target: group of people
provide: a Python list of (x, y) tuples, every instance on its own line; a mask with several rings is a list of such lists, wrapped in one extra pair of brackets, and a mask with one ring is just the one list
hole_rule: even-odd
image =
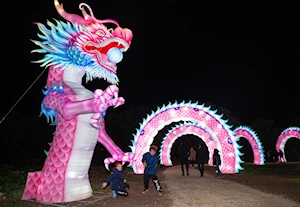
[[(185, 175), (184, 168), (184, 164), (186, 168), (186, 174), (189, 175), (189, 164), (193, 165), (198, 163), (198, 168), (200, 172), (200, 176), (203, 177), (204, 175), (204, 164), (208, 163), (208, 157), (206, 152), (201, 143), (195, 151), (193, 147), (189, 148), (186, 144), (182, 142), (179, 148), (178, 153), (181, 163), (182, 175)], [(145, 194), (148, 192), (149, 182), (151, 179), (158, 193), (158, 195), (162, 195), (163, 191), (158, 179), (157, 174), (158, 158), (157, 153), (158, 147), (154, 145), (151, 145), (149, 151), (143, 155), (142, 160), (144, 167), (144, 189), (141, 193)], [(108, 178), (102, 185), (102, 189), (103, 189), (110, 185), (112, 192), (112, 197), (114, 200), (118, 196), (128, 196), (129, 185), (126, 180), (123, 176), (122, 171), (123, 168), (121, 162), (115, 162), (115, 166), (113, 169), (111, 174)], [(217, 178), (222, 178), (222, 172), (220, 171), (221, 159), (218, 149), (215, 149), (213, 156), (213, 163), (216, 167)]]
[(267, 152), (266, 161), (269, 162), (287, 162), (287, 160), (286, 160), (282, 151), (282, 150), (277, 151), (276, 149), (274, 150), (268, 150)]
[[(157, 153), (158, 147), (154, 145), (151, 145), (149, 151), (143, 155), (142, 162), (144, 166), (144, 189), (141, 193), (145, 194), (148, 192), (149, 182), (151, 179), (158, 193), (158, 195), (162, 195), (163, 191), (158, 179), (157, 174), (158, 157), (156, 153)], [(102, 184), (102, 189), (109, 185), (110, 185), (112, 192), (112, 198), (115, 199), (118, 195), (121, 196), (128, 196), (128, 192), (129, 186), (126, 179), (125, 180), (122, 174), (122, 165), (120, 162), (116, 162), (111, 174), (107, 180)]]
[[(182, 175), (183, 176), (185, 175), (184, 166), (186, 169), (186, 175), (189, 176), (189, 166), (190, 164), (193, 168), (196, 163), (198, 165), (199, 173), (200, 171), (200, 176), (203, 177), (204, 175), (204, 165), (209, 162), (208, 161), (209, 159), (208, 154), (204, 147), (200, 144), (198, 146), (196, 150), (193, 147), (189, 148), (189, 147), (185, 142), (181, 142), (179, 147), (178, 150), (178, 155), (180, 160)], [(221, 172), (220, 168), (221, 162), (221, 158), (217, 149), (214, 149), (213, 160), (213, 165), (216, 166), (216, 171), (217, 175), (216, 178), (223, 178), (222, 172)]]

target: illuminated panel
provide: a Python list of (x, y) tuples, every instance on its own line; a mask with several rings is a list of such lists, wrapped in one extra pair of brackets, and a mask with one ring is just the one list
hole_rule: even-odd
[[(34, 200), (43, 203), (62, 203), (86, 199), (92, 196), (93, 192), (88, 175), (92, 158), (96, 144), (99, 142), (106, 148), (113, 158), (130, 162), (132, 158), (129, 153), (124, 153), (111, 139), (105, 131), (104, 119), (101, 115), (111, 106), (116, 107), (124, 103), (124, 99), (118, 96), (118, 89), (116, 85), (119, 81), (117, 75), (117, 64), (123, 60), (123, 52), (128, 51), (133, 36), (131, 30), (125, 28), (121, 28), (115, 20), (100, 20), (95, 17), (91, 8), (85, 3), (78, 4), (82, 15), (68, 13), (58, 1), (54, 0), (54, 5), (57, 11), (64, 21), (57, 20), (49, 21), (45, 24), (37, 23), (39, 29), (38, 40), (31, 40), (38, 47), (31, 52), (43, 54), (42, 58), (34, 62), (45, 68), (41, 74), (48, 68), (48, 73), (41, 113), (45, 115), (52, 125), (56, 125), (54, 136), (43, 167), (41, 171), (29, 172), (23, 194), (22, 200)], [(85, 76), (87, 82), (97, 78), (107, 80), (111, 85), (105, 90), (98, 89), (94, 92), (87, 90), (82, 84), (82, 80)], [(115, 29), (106, 27), (104, 23), (115, 23)], [(112, 160), (112, 157), (105, 160)]]
[(231, 174), (236, 173), (243, 168), (240, 165), (241, 162), (239, 148), (233, 133), (230, 129), (231, 127), (226, 124), (227, 121), (221, 119), (221, 115), (216, 114), (216, 111), (210, 110), (210, 107), (206, 107), (204, 105), (199, 105), (196, 103), (187, 103), (183, 102), (179, 104), (176, 103), (161, 107), (146, 118), (140, 126), (136, 133), (132, 142), (131, 150), (135, 155), (137, 160), (132, 166), (135, 173), (143, 175), (144, 167), (141, 161), (144, 153), (148, 152), (150, 145), (160, 129), (173, 122), (186, 121), (196, 122), (196, 123), (200, 122), (207, 126), (216, 135), (218, 147), (222, 161), (221, 169), (223, 173)]
[(263, 146), (262, 145), (259, 138), (254, 131), (250, 128), (246, 126), (240, 126), (234, 130), (236, 139), (237, 138), (239, 138), (243, 137), (247, 139), (251, 146), (253, 151), (254, 159), (254, 164), (259, 165), (264, 165), (265, 163)]
[(203, 127), (196, 123), (183, 123), (181, 124), (176, 126), (171, 129), (163, 139), (160, 152), (160, 156), (161, 164), (165, 165), (166, 166), (172, 166), (172, 163), (170, 154), (173, 144), (177, 139), (178, 138), (184, 135), (191, 134), (197, 136), (203, 140), (206, 144), (208, 148), (209, 154), (209, 165), (212, 166), (213, 162), (212, 158), (214, 149), (216, 149), (217, 148), (216, 143), (210, 134), (205, 130), (206, 126), (203, 126)]
[(285, 145), (288, 139), (292, 138), (296, 138), (300, 139), (300, 128), (298, 127), (290, 127), (286, 129), (285, 129), (280, 135), (277, 141), (276, 145), (276, 149), (277, 151), (281, 150), (283, 153), (283, 159), (286, 160), (285, 153), (284, 148), (285, 150)]

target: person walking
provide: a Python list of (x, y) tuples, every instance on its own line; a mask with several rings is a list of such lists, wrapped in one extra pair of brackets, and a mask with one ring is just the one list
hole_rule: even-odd
[(198, 168), (200, 172), (200, 176), (203, 177), (204, 175), (204, 164), (208, 161), (206, 153), (204, 149), (200, 143), (199, 145), (196, 152), (196, 162), (198, 166)]
[(217, 174), (216, 178), (223, 178), (223, 175), (220, 169), (221, 163), (221, 158), (219, 154), (219, 151), (216, 149), (214, 149), (213, 160), (213, 165), (216, 166), (216, 170)]
[(189, 160), (192, 167), (194, 167), (194, 165), (196, 161), (196, 152), (192, 146), (190, 149), (190, 151)]
[(144, 189), (142, 193), (145, 194), (148, 192), (149, 183), (150, 179), (151, 179), (159, 195), (163, 195), (162, 194), (163, 191), (158, 179), (157, 174), (158, 157), (156, 153), (158, 149), (159, 148), (155, 145), (151, 145), (149, 151), (143, 155), (142, 162), (145, 168), (144, 171)]
[(186, 173), (188, 177), (189, 175), (189, 160), (188, 160), (190, 153), (189, 148), (185, 142), (181, 142), (178, 150), (178, 154), (180, 159), (182, 174), (183, 177), (185, 175), (184, 170), (184, 164), (186, 168)]

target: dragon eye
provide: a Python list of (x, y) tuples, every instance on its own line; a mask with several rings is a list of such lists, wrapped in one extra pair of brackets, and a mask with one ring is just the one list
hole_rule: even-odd
[(106, 35), (105, 34), (102, 30), (100, 30), (96, 32), (97, 35), (102, 37)]

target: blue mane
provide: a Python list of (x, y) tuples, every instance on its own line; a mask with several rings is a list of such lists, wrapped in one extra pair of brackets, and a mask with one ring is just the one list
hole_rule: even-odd
[(52, 65), (56, 68), (60, 67), (64, 67), (70, 65), (75, 66), (67, 52), (66, 49), (68, 46), (69, 40), (79, 33), (83, 31), (83, 28), (75, 23), (68, 23), (70, 22), (65, 23), (60, 21), (55, 20), (57, 24), (55, 25), (49, 21), (47, 21), (48, 26), (50, 26), (50, 29), (47, 29), (44, 24), (39, 23), (37, 24), (39, 29), (42, 33), (37, 35), (42, 41), (38, 41), (32, 40), (36, 45), (41, 47), (41, 49), (36, 49), (31, 52), (43, 53), (47, 53), (44, 58), (38, 61), (35, 61), (35, 63), (42, 63), (41, 67), (47, 67)]
[[(56, 125), (56, 111), (52, 109), (46, 108), (45, 108), (44, 104), (44, 100), (43, 100), (41, 105), (41, 109), (40, 116), (45, 115), (47, 119), (48, 124), (50, 119), (51, 121), (50, 125)], [(43, 91), (43, 93), (46, 97), (49, 93), (53, 92), (57, 92), (63, 94), (64, 94), (64, 89), (61, 82), (59, 86), (57, 86), (52, 83), (52, 88)]]
[(47, 67), (52, 66), (55, 68), (70, 69), (74, 70), (78, 69), (82, 70), (85, 69), (86, 73), (86, 80), (91, 81), (95, 78), (103, 78), (113, 84), (118, 84), (118, 78), (115, 74), (108, 71), (100, 66), (97, 61), (88, 54), (83, 51), (76, 45), (72, 45), (72, 39), (75, 41), (76, 36), (83, 34), (88, 34), (88, 36), (93, 36), (84, 26), (69, 22), (65, 23), (61, 21), (56, 20), (56, 25), (49, 21), (47, 21), (47, 25), (51, 28), (49, 30), (46, 26), (40, 23), (37, 23), (38, 27), (42, 34), (37, 34), (41, 41), (31, 40), (41, 49), (36, 49), (31, 52), (44, 53), (44, 57), (40, 60), (32, 62), (41, 64), (41, 67)]

